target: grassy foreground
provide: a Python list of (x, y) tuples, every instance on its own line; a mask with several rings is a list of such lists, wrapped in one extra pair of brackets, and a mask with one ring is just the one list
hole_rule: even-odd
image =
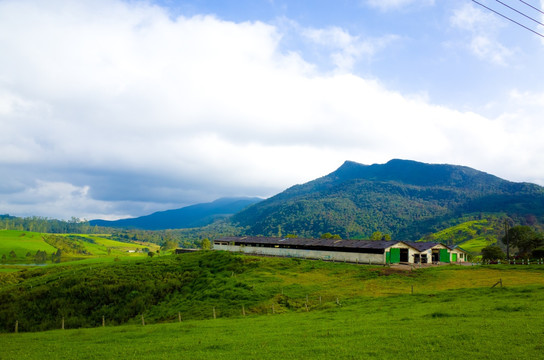
[(402, 295), (379, 298), (354, 299), (325, 310), (210, 320), (194, 320), (168, 324), (110, 327), (90, 329), (60, 330), (36, 333), (0, 334), (1, 359), (270, 359), (470, 359), (540, 359), (544, 350), (544, 318), (541, 313), (544, 300), (544, 286), (526, 286), (513, 288), (478, 289), (446, 291), (432, 295)]
[[(0, 359), (310, 359), (382, 359), (455, 359), (478, 358), (528, 359), (541, 358), (544, 347), (544, 317), (541, 312), (544, 301), (544, 266), (490, 266), (480, 267), (450, 266), (402, 272), (393, 268), (294, 259), (253, 257), (220, 252), (203, 251), (196, 253), (147, 259), (126, 259), (106, 262), (65, 264), (0, 274)], [(501, 278), (504, 287), (491, 288)], [(50, 330), (61, 328), (61, 318), (65, 318), (65, 330)], [(19, 334), (12, 333), (17, 319)], [(142, 327), (141, 314), (145, 315), (146, 325)], [(102, 316), (106, 318), (106, 326), (101, 328)]]

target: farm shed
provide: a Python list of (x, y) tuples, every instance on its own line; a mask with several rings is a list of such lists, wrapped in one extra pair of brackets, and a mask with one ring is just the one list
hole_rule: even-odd
[[(413, 247), (417, 249), (419, 253), (416, 253), (414, 257), (414, 263), (450, 263), (452, 260), (451, 249), (445, 245), (440, 243), (430, 242), (405, 242)], [(457, 260), (457, 254), (456, 257)]]
[(468, 261), (467, 255), (468, 256), (469, 254), (470, 253), (463, 249), (458, 246), (450, 246), (451, 260), (451, 262), (455, 263), (456, 262), (464, 262)]
[(322, 239), (288, 238), (272, 237), (226, 237), (214, 240), (213, 250), (223, 250), (258, 255), (262, 255), (317, 259), (333, 261), (343, 261), (356, 263), (375, 264), (397, 263), (402, 262), (413, 263), (415, 256), (419, 251), (414, 247), (402, 241), (374, 241), (352, 240)]

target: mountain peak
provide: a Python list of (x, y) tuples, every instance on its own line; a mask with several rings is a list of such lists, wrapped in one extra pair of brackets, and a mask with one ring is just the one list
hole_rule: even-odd
[(430, 164), (411, 160), (393, 159), (384, 164), (379, 164), (365, 165), (352, 161), (346, 161), (335, 171), (327, 176), (337, 181), (344, 181), (356, 179), (375, 181), (387, 182), (391, 181), (410, 185), (423, 186), (443, 186), (464, 187), (468, 185), (474, 186), (495, 185), (500, 182), (506, 182), (506, 181), (492, 175), (465, 166), (442, 164)]

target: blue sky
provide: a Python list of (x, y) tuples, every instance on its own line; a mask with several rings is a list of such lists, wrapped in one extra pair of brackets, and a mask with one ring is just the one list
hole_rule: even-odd
[[(24, 216), (36, 215), (59, 218), (117, 218), (141, 215), (227, 196), (271, 196), (288, 187), (327, 174), (347, 160), (370, 164), (401, 158), (427, 162), (465, 165), (514, 181), (527, 181), (544, 185), (543, 134), (544, 87), (542, 67), (544, 60), (544, 39), (492, 13), (473, 2), (464, 0), (254, 1), (130, 1), (114, 0), (76, 1), (0, 0), (0, 175), (0, 213)], [(490, 0), (480, 1), (544, 35), (544, 28)], [(543, 15), (516, 0), (506, 2), (543, 23)], [(533, 6), (542, 9), (544, 1), (528, 0)]]

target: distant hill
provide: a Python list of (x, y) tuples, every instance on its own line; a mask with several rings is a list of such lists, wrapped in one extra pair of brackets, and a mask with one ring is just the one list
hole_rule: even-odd
[(338, 234), (345, 238), (368, 238), (375, 230), (390, 234), (397, 239), (417, 240), (426, 235), (460, 223), (460, 218), (467, 222), (466, 214), (491, 213), (501, 213), (514, 218), (518, 221), (529, 221), (535, 223), (544, 223), (544, 188), (531, 183), (514, 183), (474, 169), (462, 166), (429, 164), (406, 160), (395, 159), (383, 164), (365, 165), (349, 161), (330, 174), (304, 184), (294, 186), (277, 195), (252, 206), (234, 215), (230, 220), (235, 224), (246, 227), (248, 235), (265, 235), (292, 234), (315, 237), (326, 232)]
[(91, 220), (90, 225), (128, 229), (155, 230), (174, 229), (189, 228), (205, 226), (220, 218), (225, 218), (255, 203), (262, 201), (262, 198), (244, 198), (222, 198), (209, 203), (196, 204), (178, 209), (158, 212), (149, 215), (133, 218), (112, 221), (102, 220)]

